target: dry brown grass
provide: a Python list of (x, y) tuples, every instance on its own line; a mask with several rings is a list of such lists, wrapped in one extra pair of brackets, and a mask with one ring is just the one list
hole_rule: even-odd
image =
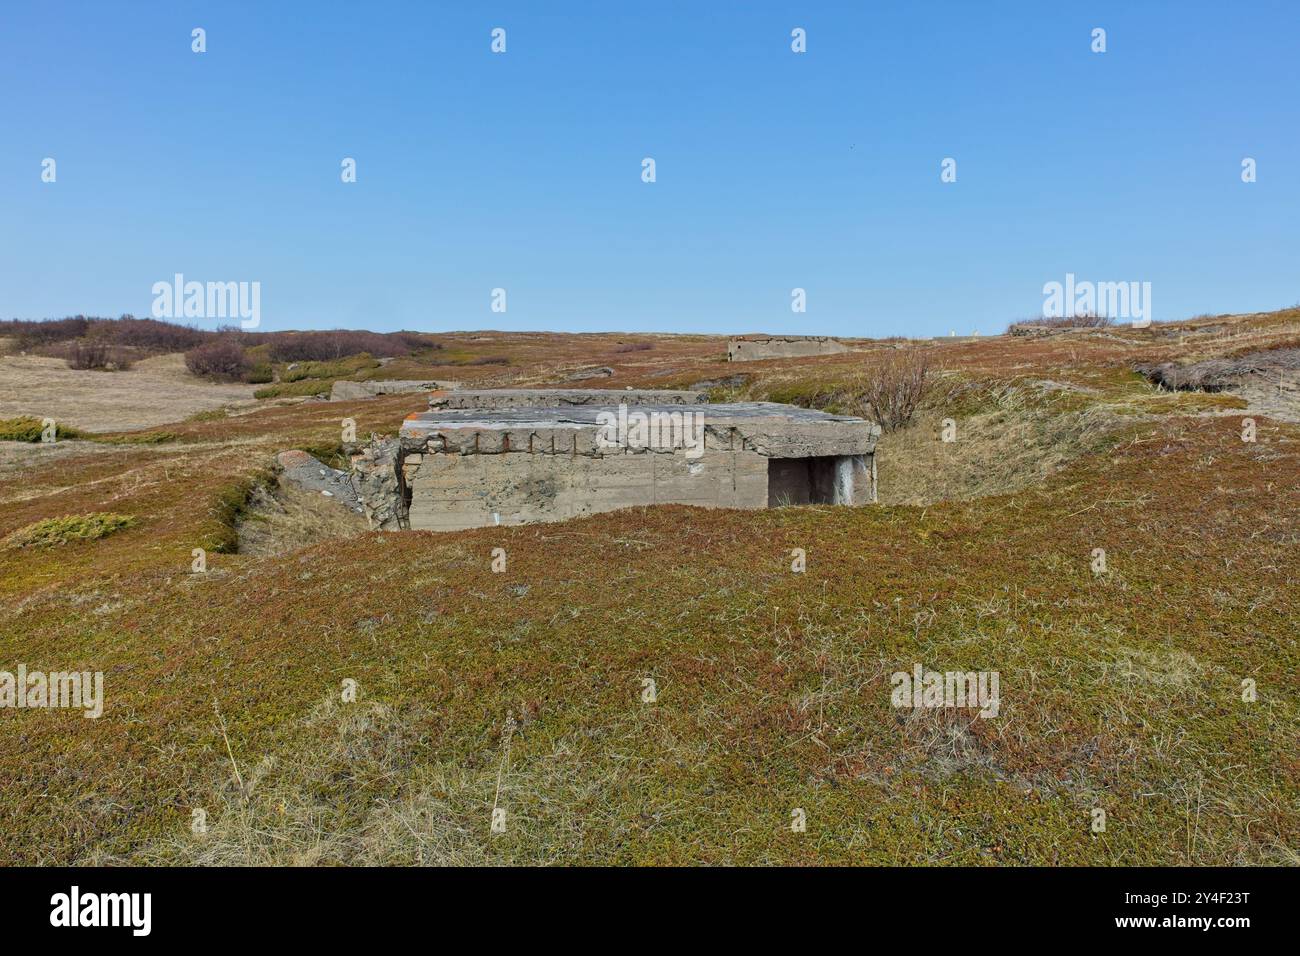
[(281, 482), (273, 490), (259, 485), (253, 492), (246, 510), (241, 516), (238, 531), (239, 536), (238, 551), (244, 554), (264, 556), (284, 553), (333, 539), (351, 536), (368, 530), (365, 518), (348, 510), (333, 499)]
[(941, 412), (929, 411), (911, 428), (886, 434), (877, 446), (880, 503), (919, 505), (1015, 492), (1041, 482), (1077, 457), (1100, 449), (1121, 420), (1114, 414), (1094, 407), (1084, 411), (1042, 416), (1022, 411), (988, 412), (955, 420), (956, 441), (943, 442), (944, 416)]
[(72, 370), (60, 358), (12, 355), (0, 357), (0, 419), (28, 415), (56, 420), (90, 432), (109, 432), (141, 429), (181, 420), (192, 414), (230, 404), (252, 403), (254, 387), (241, 384), (216, 384), (201, 381), (188, 373), (179, 354), (145, 359), (135, 363), (130, 370), (111, 374)]

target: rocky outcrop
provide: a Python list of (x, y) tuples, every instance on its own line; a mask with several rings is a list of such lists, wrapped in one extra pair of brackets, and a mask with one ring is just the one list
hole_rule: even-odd
[(574, 371), (566, 376), (566, 380), (571, 381), (579, 381), (600, 378), (606, 378), (611, 377), (614, 373), (614, 369), (610, 367), (591, 367)]
[(385, 530), (397, 530), (405, 524), (405, 504), (399, 483), (398, 472), (401, 453), (398, 438), (378, 438), (372, 434), (370, 442), (351, 458), (351, 479), (364, 513), (372, 529)]
[(1153, 383), (1172, 390), (1198, 390), (1212, 392), (1227, 390), (1247, 383), (1262, 376), (1265, 385), (1296, 379), (1300, 370), (1300, 348), (1278, 348), (1227, 358), (1214, 358), (1189, 364), (1171, 363), (1137, 365), (1135, 369)]

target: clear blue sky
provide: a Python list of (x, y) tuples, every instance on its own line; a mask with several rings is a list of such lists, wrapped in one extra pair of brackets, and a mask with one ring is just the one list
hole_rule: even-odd
[[(1151, 281), (1156, 319), (1287, 307), (1300, 299), (1300, 3), (1084, 2), (594, 3), (3, 2), (0, 6), (0, 318), (150, 314), (152, 283), (172, 278), (262, 283), (262, 328), (507, 329), (721, 332), (760, 330), (858, 335), (925, 335), (999, 330), (1011, 319), (1039, 314), (1048, 280)], [(491, 288), (507, 289), (508, 313), (489, 311)], [(357, 159), (358, 183), (340, 182), (342, 157)], [(807, 289), (807, 314), (790, 312), (791, 288)], [(507, 29), (507, 53), (490, 52), (490, 30)], [(1090, 52), (1092, 28), (1107, 29), (1107, 53)], [(40, 182), (42, 158), (57, 159), (57, 183)], [(790, 51), (792, 28), (806, 28), (808, 53)], [(943, 158), (957, 159), (957, 183), (940, 183)], [(190, 52), (193, 27), (206, 28), (208, 52)], [(1257, 159), (1258, 182), (1241, 183), (1241, 160)], [(657, 160), (657, 183), (640, 181), (644, 156)]]

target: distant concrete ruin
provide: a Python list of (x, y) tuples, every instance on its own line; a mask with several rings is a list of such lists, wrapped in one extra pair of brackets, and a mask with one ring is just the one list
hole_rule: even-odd
[(458, 387), (459, 383), (446, 381), (422, 380), (377, 380), (361, 381), (337, 380), (332, 384), (329, 401), (355, 400), (376, 397), (382, 395), (451, 389)]
[(746, 335), (728, 339), (728, 361), (754, 361), (768, 359), (801, 357), (842, 353), (849, 349), (836, 339), (826, 336), (768, 335)]
[(735, 508), (762, 508), (793, 504), (864, 504), (876, 501), (875, 449), (880, 427), (862, 419), (771, 403), (701, 404), (692, 392), (518, 389), (433, 395), (434, 410), (409, 416), (401, 427), (396, 458), (405, 528), (447, 530), (559, 520), (630, 507), (669, 503)]

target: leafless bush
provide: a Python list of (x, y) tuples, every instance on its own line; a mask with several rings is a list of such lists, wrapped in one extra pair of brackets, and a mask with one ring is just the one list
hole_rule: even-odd
[(105, 342), (93, 340), (78, 340), (71, 343), (64, 349), (63, 353), (69, 368), (77, 370), (113, 370), (124, 371), (130, 368), (134, 358), (127, 349), (110, 345)]
[(19, 320), (0, 321), (0, 336), (13, 338), (18, 349), (62, 357), (67, 344), (75, 340), (91, 341), (113, 347), (127, 347), (136, 355), (186, 352), (215, 341), (234, 342), (246, 348), (269, 344), (270, 358), (274, 362), (327, 361), (365, 352), (377, 357), (396, 357), (443, 347), (425, 335), (408, 331), (386, 333), (358, 330), (251, 332), (235, 326), (215, 329), (203, 329), (161, 320), (124, 315), (119, 318), (76, 316), (62, 319), (37, 321)]
[(887, 352), (879, 363), (862, 375), (859, 391), (859, 401), (865, 411), (885, 430), (894, 430), (909, 424), (930, 383), (933, 370), (930, 355), (922, 348), (909, 348)]
[(15, 320), (0, 322), (0, 334), (14, 337), (20, 350), (28, 351), (59, 342), (64, 342), (85, 336), (93, 320), (83, 316), (76, 316), (62, 319), (37, 321)]
[(46, 354), (56, 354), (52, 348), (76, 340), (85, 340), (108, 346), (130, 347), (140, 352), (157, 354), (177, 352), (192, 348), (214, 337), (212, 332), (150, 318), (138, 319), (129, 314), (116, 319), (80, 316), (54, 320), (0, 322), (0, 334), (14, 335), (21, 349)]
[(251, 369), (252, 364), (241, 345), (233, 339), (222, 339), (201, 345), (185, 353), (185, 363), (188, 370), (197, 376), (224, 381), (238, 381), (243, 379)]
[(195, 347), (213, 338), (213, 333), (188, 326), (150, 318), (136, 318), (126, 314), (118, 319), (93, 320), (90, 335), (97, 339), (102, 339), (114, 345), (128, 346), (159, 354), (181, 352)]
[(385, 333), (349, 330), (286, 332), (268, 333), (263, 341), (269, 341), (271, 360), (277, 362), (327, 361), (365, 352), (377, 358), (404, 356), (418, 350), (440, 347), (417, 333), (407, 332)]
[(638, 351), (653, 350), (654, 344), (650, 342), (635, 342), (633, 343), (620, 343), (612, 350), (616, 353), (628, 353)]

